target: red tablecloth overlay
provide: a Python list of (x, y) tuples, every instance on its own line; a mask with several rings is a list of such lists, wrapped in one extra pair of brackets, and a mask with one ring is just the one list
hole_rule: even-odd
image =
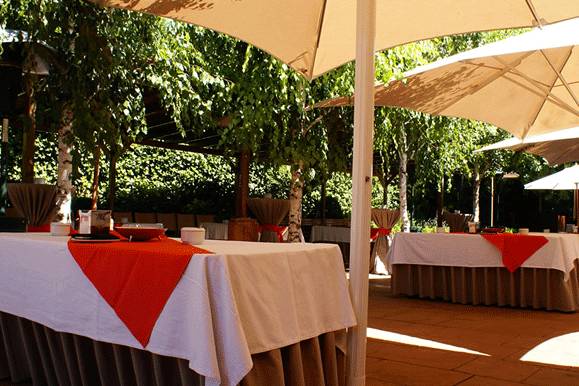
[(543, 236), (529, 235), (523, 235), (508, 233), (502, 233), (498, 234), (483, 234), (481, 235), (501, 252), (503, 264), (510, 272), (514, 272), (531, 256), (548, 242), (547, 238)]
[(194, 254), (210, 254), (211, 252), (170, 239), (165, 239), (142, 242), (80, 243), (68, 240), (68, 249), (83, 272), (139, 342), (146, 348), (155, 324), (166, 303), (180, 279)]

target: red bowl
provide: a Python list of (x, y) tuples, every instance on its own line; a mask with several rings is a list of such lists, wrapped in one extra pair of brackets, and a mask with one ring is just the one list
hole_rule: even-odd
[(164, 236), (166, 229), (162, 228), (138, 227), (116, 227), (115, 229), (118, 233), (132, 241), (145, 241)]

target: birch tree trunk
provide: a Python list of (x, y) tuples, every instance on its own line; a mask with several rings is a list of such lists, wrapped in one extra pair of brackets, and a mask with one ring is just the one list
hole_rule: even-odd
[(100, 165), (100, 160), (101, 152), (100, 147), (96, 146), (93, 153), (93, 181), (91, 189), (91, 209), (96, 211), (98, 204), (98, 187), (99, 183)]
[(379, 181), (382, 186), (383, 190), (382, 199), (382, 204), (383, 208), (387, 208), (388, 204), (388, 185), (389, 185), (386, 179), (386, 177), (383, 172), (379, 177)]
[(442, 227), (444, 225), (443, 222), (444, 201), (445, 181), (444, 176), (442, 176), (440, 184), (437, 191), (436, 203), (437, 207), (436, 215), (437, 221), (437, 225), (438, 227)]
[(71, 152), (72, 148), (72, 128), (73, 112), (69, 108), (65, 108), (62, 115), (61, 122), (58, 133), (58, 176), (57, 180), (58, 198), (58, 205), (59, 209), (57, 215), (56, 220), (62, 222), (68, 222), (72, 219), (71, 208), (71, 204), (73, 188), (71, 178), (73, 165)]
[(289, 201), (290, 200), (289, 220), (288, 237), (288, 242), (301, 242), (300, 234), (302, 219), (302, 199), (304, 182), (302, 172), (303, 174), (303, 162), (300, 162), (292, 167), (292, 177)]
[(479, 224), (480, 220), (480, 190), (481, 182), (479, 169), (477, 165), (475, 165), (474, 173), (473, 194), (473, 206), (474, 222)]
[(410, 232), (410, 223), (408, 213), (407, 185), (408, 174), (407, 171), (408, 156), (406, 139), (406, 135), (404, 131), (402, 133), (402, 149), (400, 152), (399, 179), (399, 193), (400, 209), (402, 225), (402, 232)]

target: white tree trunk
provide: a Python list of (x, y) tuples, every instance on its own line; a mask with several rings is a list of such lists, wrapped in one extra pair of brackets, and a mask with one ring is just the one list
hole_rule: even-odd
[(476, 223), (480, 222), (480, 191), (481, 181), (478, 166), (475, 166), (474, 172), (473, 195), (473, 206), (474, 222)]
[(72, 219), (71, 208), (71, 204), (73, 188), (71, 180), (72, 168), (72, 157), (71, 153), (72, 147), (72, 124), (73, 114), (70, 109), (65, 108), (63, 114), (58, 134), (58, 177), (57, 181), (58, 195), (58, 203), (59, 209), (57, 215), (56, 220), (62, 222), (70, 222)]
[(399, 195), (400, 209), (402, 225), (402, 232), (410, 232), (410, 223), (408, 213), (407, 185), (408, 173), (407, 175), (408, 154), (406, 134), (404, 130), (402, 132), (399, 171)]
[(302, 174), (303, 164), (301, 161), (299, 164), (292, 167), (292, 177), (289, 201), (290, 200), (289, 220), (288, 237), (288, 242), (301, 242), (300, 234), (301, 236), (302, 210), (302, 203), (303, 187), (304, 183)]

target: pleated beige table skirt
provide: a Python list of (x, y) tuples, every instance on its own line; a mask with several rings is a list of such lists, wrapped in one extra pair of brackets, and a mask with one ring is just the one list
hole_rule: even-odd
[(440, 299), (457, 303), (478, 305), (479, 304), (553, 310), (573, 312), (579, 309), (579, 261), (575, 260), (575, 269), (570, 272), (569, 277), (565, 281), (564, 273), (553, 269), (521, 268), (512, 274), (505, 268), (478, 268), (397, 264), (393, 265), (392, 280), (393, 293), (397, 295), (417, 296), (421, 298)]
[[(91, 386), (95, 385), (110, 386), (150, 385), (155, 386), (203, 386), (205, 382), (202, 376), (189, 369), (187, 361), (158, 355), (142, 350), (97, 341), (71, 334), (56, 332), (40, 324), (8, 314), (0, 312), (0, 378), (15, 382), (31, 380), (34, 386)], [(293, 345), (252, 356), (254, 367), (241, 383), (242, 386), (340, 386), (345, 384), (345, 356), (336, 344), (336, 335), (332, 332)]]

